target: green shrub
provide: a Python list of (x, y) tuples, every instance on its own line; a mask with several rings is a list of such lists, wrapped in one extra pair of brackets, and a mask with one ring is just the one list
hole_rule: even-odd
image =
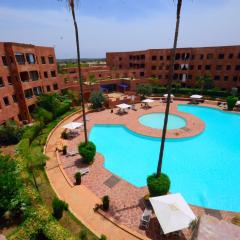
[(156, 174), (150, 175), (147, 179), (147, 184), (151, 197), (159, 196), (167, 194), (170, 188), (170, 180), (168, 176), (166, 174), (162, 173), (158, 178)]
[(106, 236), (102, 234), (100, 238), (100, 240), (107, 240), (107, 237)]
[(237, 101), (238, 101), (238, 98), (233, 96), (229, 96), (228, 98), (227, 96), (227, 102), (228, 110), (232, 111), (235, 106)]
[(78, 171), (75, 175), (76, 185), (80, 185), (81, 183), (81, 173), (79, 172)]
[(141, 95), (142, 99), (143, 98), (146, 96), (150, 96), (152, 93), (152, 86), (150, 85), (139, 85), (136, 90), (137, 94)]
[(109, 208), (109, 206), (110, 200), (108, 195), (106, 195), (102, 198), (102, 202), (103, 210), (107, 211)]
[(37, 107), (33, 113), (33, 118), (37, 120), (46, 124), (52, 121), (53, 117), (53, 114), (45, 109), (40, 107)]
[(82, 229), (84, 230), (81, 230), (80, 234), (79, 238), (80, 236), (80, 240), (87, 240), (88, 238), (87, 230), (86, 229)]
[(79, 143), (78, 150), (79, 148), (79, 153), (83, 158), (85, 162), (89, 164), (90, 163), (92, 162), (96, 153), (96, 147), (94, 143), (89, 141), (89, 142), (86, 143), (84, 142), (80, 144)]
[(93, 110), (94, 109), (98, 109), (102, 108), (106, 100), (106, 99), (102, 92), (92, 92), (89, 100), (92, 105)]
[(61, 138), (66, 139), (68, 138), (68, 135), (66, 131), (63, 131), (61, 134)]
[(1, 125), (0, 128), (0, 146), (2, 145), (6, 145), (15, 144), (19, 142), (22, 136), (23, 131), (22, 130), (16, 123), (16, 122), (12, 120), (8, 120), (5, 125)]
[(67, 146), (65, 144), (63, 147), (63, 153), (62, 151), (63, 155), (65, 155), (67, 154)]
[(53, 214), (53, 216), (57, 219), (61, 219), (63, 214), (63, 211), (68, 209), (68, 204), (65, 202), (55, 197), (52, 202)]

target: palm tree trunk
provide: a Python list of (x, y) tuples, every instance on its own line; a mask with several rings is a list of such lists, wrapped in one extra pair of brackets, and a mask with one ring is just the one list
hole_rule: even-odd
[(161, 175), (162, 165), (164, 150), (166, 135), (168, 120), (169, 111), (170, 107), (171, 98), (172, 82), (174, 71), (175, 58), (177, 45), (178, 35), (179, 30), (180, 18), (182, 4), (182, 0), (178, 0), (177, 9), (177, 17), (176, 21), (175, 34), (173, 47), (171, 57), (170, 69), (169, 73), (168, 86), (167, 95), (168, 93), (166, 107), (165, 111), (164, 124), (162, 134), (161, 144), (159, 158), (157, 169), (157, 177), (159, 177)]
[(70, 5), (73, 19), (74, 23), (75, 33), (76, 40), (77, 52), (77, 58), (78, 68), (79, 80), (80, 90), (80, 94), (82, 109), (83, 117), (84, 129), (85, 143), (89, 142), (88, 141), (87, 129), (86, 122), (85, 106), (84, 104), (83, 87), (83, 82), (81, 74), (80, 56), (79, 38), (78, 30), (78, 26), (76, 20), (75, 14), (74, 1), (72, 0)]

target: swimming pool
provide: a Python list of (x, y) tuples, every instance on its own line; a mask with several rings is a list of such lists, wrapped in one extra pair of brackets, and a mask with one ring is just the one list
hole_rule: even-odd
[[(214, 109), (205, 107), (184, 105), (179, 105), (179, 111), (187, 112), (196, 116), (205, 122), (205, 130), (200, 134), (194, 137), (181, 139), (173, 139), (167, 140), (165, 147), (165, 153), (163, 163), (163, 172), (167, 173), (171, 179), (171, 192), (181, 192), (189, 203), (209, 208), (233, 211), (240, 211), (240, 142), (239, 138), (240, 134), (240, 115), (221, 111)], [(156, 171), (161, 139), (139, 135), (120, 125), (97, 125), (92, 128), (90, 135), (90, 139), (97, 145), (97, 151), (103, 154), (105, 158), (105, 167), (113, 173), (138, 187), (146, 186), (146, 177)]]
[[(149, 113), (151, 114), (146, 114), (142, 116), (139, 118), (139, 122), (143, 125), (147, 126), (152, 128), (161, 129), (163, 128), (164, 118), (165, 114), (163, 113)], [(169, 114), (168, 121), (167, 129), (176, 129), (184, 127), (186, 124), (186, 120), (183, 118), (173, 114)]]

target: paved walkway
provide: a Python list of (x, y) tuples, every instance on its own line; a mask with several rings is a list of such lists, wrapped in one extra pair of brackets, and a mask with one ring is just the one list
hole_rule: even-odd
[(77, 117), (74, 115), (65, 122), (63, 123), (55, 130), (50, 138), (45, 150), (45, 152), (49, 159), (46, 166), (46, 172), (50, 182), (58, 197), (65, 201), (69, 204), (69, 208), (80, 221), (90, 229), (97, 235), (100, 236), (103, 232), (109, 239), (118, 240), (134, 240), (141, 239), (130, 234), (117, 226), (99, 214), (94, 212), (93, 209), (96, 203), (100, 203), (100, 199), (93, 193), (83, 185), (71, 187), (68, 182), (67, 182), (58, 165), (56, 154), (55, 150), (60, 137), (62, 130), (62, 126), (67, 122), (71, 122)]

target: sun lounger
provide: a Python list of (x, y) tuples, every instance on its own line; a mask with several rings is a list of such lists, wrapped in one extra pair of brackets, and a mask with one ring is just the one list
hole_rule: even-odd
[(67, 151), (66, 157), (78, 155), (80, 153), (77, 151)]
[(140, 228), (146, 228), (144, 229), (148, 228), (149, 225), (152, 212), (152, 210), (147, 208), (146, 207), (142, 215), (140, 222)]
[(89, 173), (89, 168), (81, 168), (80, 170), (79, 168), (79, 173), (80, 171), (81, 175), (85, 175), (85, 174)]

